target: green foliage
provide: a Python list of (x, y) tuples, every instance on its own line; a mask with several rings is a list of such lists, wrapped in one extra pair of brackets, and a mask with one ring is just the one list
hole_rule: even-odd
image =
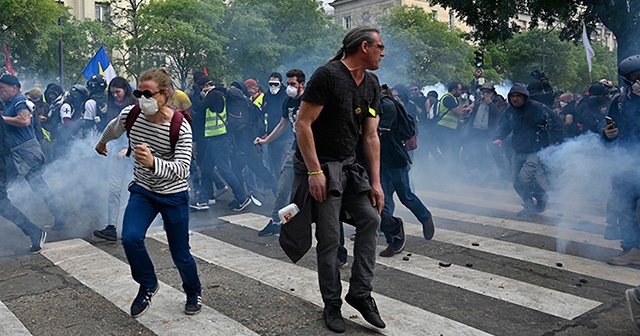
[[(593, 44), (596, 55), (592, 60), (593, 72), (589, 74), (585, 51), (582, 43), (578, 44), (561, 40), (558, 31), (544, 31), (537, 29), (515, 34), (512, 38), (500, 43), (492, 43), (485, 46), (485, 57), (489, 60), (488, 64), (498, 77), (527, 84), (534, 80), (530, 75), (531, 71), (536, 70), (544, 71), (553, 84), (557, 91), (570, 90), (576, 92), (583, 92), (590, 82), (604, 78), (615, 79), (616, 67), (615, 54), (599, 44)], [(496, 80), (488, 78), (489, 71), (485, 71), (485, 77), (489, 80)], [(544, 68), (542, 56), (544, 52)]]
[(640, 54), (640, 39), (636, 38), (640, 35), (640, 1), (622, 0), (569, 0), (561, 1), (539, 0), (474, 0), (472, 5), (467, 0), (430, 0), (430, 4), (436, 4), (454, 10), (459, 17), (467, 24), (475, 28), (473, 35), (476, 39), (484, 43), (500, 41), (504, 41), (510, 38), (520, 30), (514, 22), (520, 13), (527, 13), (531, 18), (531, 25), (527, 29), (534, 29), (538, 27), (558, 28), (560, 32), (559, 37), (564, 40), (580, 40), (584, 21), (590, 33), (595, 27), (596, 23), (600, 22), (614, 33), (618, 42), (618, 56), (619, 60), (634, 54)]
[(382, 80), (390, 84), (418, 82), (419, 83), (429, 83), (457, 81), (468, 83), (472, 81), (475, 68), (473, 66), (472, 46), (465, 42), (462, 38), (462, 32), (443, 23), (435, 20), (432, 16), (424, 12), (423, 8), (402, 6), (392, 9), (388, 15), (378, 19), (382, 32), (382, 36), (386, 46), (385, 52), (388, 56), (383, 59), (382, 68), (377, 72)]
[[(139, 22), (141, 29), (136, 43), (142, 47), (145, 64), (156, 66), (166, 66), (174, 78), (178, 79), (181, 88), (185, 87), (189, 73), (194, 69), (200, 69), (207, 64), (225, 64), (225, 58), (222, 47), (227, 40), (211, 28), (219, 25), (219, 19), (223, 14), (225, 9), (222, 1), (212, 0), (161, 0), (159, 1), (151, 1), (140, 9)], [(219, 75), (223, 71), (222, 67), (211, 66), (210, 75)]]

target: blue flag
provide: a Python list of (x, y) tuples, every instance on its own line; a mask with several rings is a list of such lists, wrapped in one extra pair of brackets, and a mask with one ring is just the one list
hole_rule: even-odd
[(105, 49), (103, 45), (101, 47), (82, 72), (83, 76), (89, 80), (91, 76), (99, 74), (103, 75), (108, 83), (115, 77), (117, 76), (114, 69), (111, 64)]

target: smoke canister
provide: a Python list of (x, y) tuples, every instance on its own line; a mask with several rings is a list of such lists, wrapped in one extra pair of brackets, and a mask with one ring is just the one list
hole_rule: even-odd
[(283, 224), (288, 222), (289, 221), (300, 211), (298, 206), (294, 203), (291, 203), (284, 207), (278, 211), (278, 215), (280, 219)]

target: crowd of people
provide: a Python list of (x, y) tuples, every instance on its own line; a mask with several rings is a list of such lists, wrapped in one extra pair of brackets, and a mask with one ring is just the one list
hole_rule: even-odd
[[(93, 231), (96, 237), (116, 242), (121, 190), (127, 183), (130, 194), (123, 221), (122, 243), (139, 291), (130, 311), (135, 318), (145, 313), (158, 289), (158, 281), (144, 244), (145, 233), (157, 214), (161, 213), (174, 262), (181, 274), (187, 299), (184, 313), (195, 314), (201, 310), (201, 289), (196, 267), (188, 246), (189, 211), (206, 211), (230, 190), (234, 196), (227, 206), (236, 213), (244, 210), (252, 203), (261, 206), (266, 193), (273, 193), (275, 200), (271, 219), (257, 235), (264, 237), (279, 234), (282, 247), (295, 262), (310, 248), (311, 222), (316, 224), (318, 272), (326, 326), (337, 333), (346, 331), (341, 312), (340, 267), (346, 265), (343, 222), (356, 226), (354, 259), (347, 302), (361, 312), (366, 321), (379, 328), (385, 327), (371, 293), (378, 230), (384, 233), (388, 247), (378, 255), (389, 258), (405, 249), (404, 220), (394, 216), (394, 192), (422, 225), (425, 240), (433, 239), (435, 227), (431, 212), (413, 191), (409, 172), (412, 166), (441, 173), (469, 176), (480, 182), (509, 180), (524, 204), (517, 216), (527, 218), (545, 211), (549, 199), (547, 177), (539, 152), (586, 133), (599, 134), (606, 143), (633, 151), (640, 129), (640, 55), (622, 60), (619, 71), (624, 85), (618, 90), (607, 78), (590, 84), (582, 94), (554, 92), (544, 73), (534, 72), (531, 84), (513, 84), (506, 98), (498, 94), (493, 83), (478, 85), (474, 91), (460, 82), (450, 82), (443, 96), (434, 91), (424, 93), (420, 84), (384, 86), (370, 70), (377, 70), (385, 54), (381, 34), (373, 27), (359, 27), (348, 32), (334, 58), (314, 72), (310, 79), (299, 69), (271, 73), (266, 80), (268, 91), (255, 79), (233, 82), (227, 87), (200, 71), (194, 71), (191, 93), (175, 89), (166, 68), (151, 69), (141, 74), (137, 88), (120, 76), (107, 81), (102, 75), (93, 75), (85, 85), (73, 85), (68, 91), (53, 82), (43, 92), (35, 87), (24, 94), (18, 77), (6, 74), (0, 77), (0, 99), (2, 103), (0, 179), (0, 215), (15, 223), (30, 239), (32, 253), (40, 252), (48, 234), (28, 219), (7, 197), (7, 182), (23, 178), (41, 196), (54, 217), (53, 230), (64, 230), (68, 215), (62, 202), (51, 192), (42, 175), (48, 161), (64, 160), (71, 143), (83, 138), (100, 137), (95, 151), (108, 157), (108, 213), (105, 228)], [(640, 194), (638, 174), (633, 168), (612, 177), (612, 191), (607, 207), (606, 239), (621, 239), (622, 254), (607, 261), (612, 265), (640, 265), (640, 230), (636, 209)], [(286, 226), (277, 212), (292, 201), (301, 210)], [(627, 291), (628, 303), (640, 313), (640, 289)]]

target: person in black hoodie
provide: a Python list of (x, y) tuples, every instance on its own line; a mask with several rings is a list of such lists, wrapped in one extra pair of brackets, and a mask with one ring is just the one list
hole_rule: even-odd
[(544, 169), (537, 153), (542, 149), (551, 145), (562, 142), (563, 138), (562, 119), (547, 106), (530, 98), (527, 88), (521, 84), (515, 84), (511, 89), (508, 95), (509, 106), (499, 119), (497, 132), (492, 143), (501, 148), (503, 140), (512, 132), (512, 145), (514, 152), (512, 159), (513, 187), (524, 202), (524, 209), (516, 214), (520, 217), (529, 217), (545, 210), (548, 196), (544, 187), (546, 183)]

